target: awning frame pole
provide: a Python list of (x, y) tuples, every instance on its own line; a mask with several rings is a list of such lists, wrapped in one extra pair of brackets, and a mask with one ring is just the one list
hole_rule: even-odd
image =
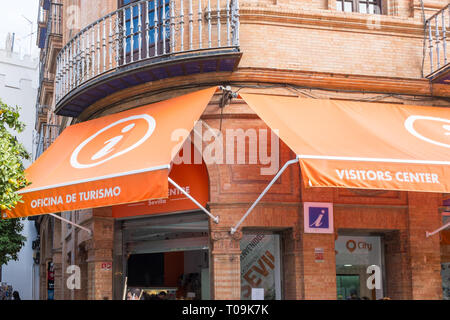
[(180, 191), (193, 202), (203, 211), (217, 224), (219, 223), (219, 217), (213, 215), (206, 209), (195, 199), (190, 195), (181, 187), (174, 181), (169, 177), (168, 178), (169, 183), (170, 183)]
[(77, 224), (71, 221), (61, 217), (53, 213), (48, 214), (53, 217), (61, 220), (67, 223), (84, 230), (87, 231), (92, 237), (93, 233), (92, 230), (91, 230), (87, 228)]
[(441, 227), (436, 230), (432, 232), (430, 232), (426, 231), (426, 236), (427, 238), (434, 235), (435, 234), (449, 227), (450, 227), (450, 222), (447, 223)]
[(276, 175), (266, 187), (249, 209), (247, 211), (237, 224), (233, 227), (231, 229), (230, 234), (234, 234), (246, 218), (252, 211), (259, 202), (272, 186), (278, 179), (285, 170), (291, 165), (295, 163), (298, 163), (299, 159), (298, 155), (295, 160), (294, 159), (287, 161), (284, 165), (278, 172)]

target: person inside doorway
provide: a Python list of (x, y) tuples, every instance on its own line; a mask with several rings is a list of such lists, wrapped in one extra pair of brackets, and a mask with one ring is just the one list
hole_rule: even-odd
[(21, 300), (20, 296), (18, 291), (14, 291), (13, 294), (13, 300)]

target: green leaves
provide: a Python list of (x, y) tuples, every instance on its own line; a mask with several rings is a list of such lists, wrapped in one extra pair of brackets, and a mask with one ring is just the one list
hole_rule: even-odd
[[(29, 159), (30, 156), (24, 147), (10, 131), (22, 132), (26, 125), (19, 120), (19, 111), (21, 110), (17, 107), (13, 108), (5, 104), (0, 99), (0, 207), (1, 211), (14, 208), (21, 200), (21, 196), (17, 194), (17, 191), (30, 184), (26, 179), (24, 175), (24, 167), (21, 159)], [(0, 265), (7, 263), (10, 260), (17, 260), (17, 255), (24, 243), (25, 239), (20, 233), (23, 227), (19, 219), (0, 220)]]
[(26, 239), (21, 233), (23, 226), (19, 219), (9, 219), (7, 220), (0, 220), (0, 265), (6, 264), (11, 260), (18, 260), (18, 254), (24, 244)]

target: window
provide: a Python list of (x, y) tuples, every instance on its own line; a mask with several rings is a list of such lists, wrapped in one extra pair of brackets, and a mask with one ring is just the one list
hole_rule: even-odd
[(349, 12), (355, 12), (371, 14), (382, 14), (381, 5), (381, 0), (336, 0), (336, 7), (338, 11)]
[[(127, 57), (131, 50), (132, 45), (134, 54), (141, 48), (141, 54), (145, 55), (148, 48), (150, 56), (155, 54), (155, 10), (157, 13), (157, 40), (158, 54), (168, 53), (170, 49), (169, 45), (170, 31), (170, 26), (169, 22), (170, 16), (170, 0), (157, 0), (153, 1), (145, 2), (149, 5), (143, 4), (134, 6), (133, 8), (125, 9), (125, 15), (124, 24), (126, 39), (126, 49)], [(147, 45), (147, 40), (144, 33), (141, 36), (141, 44), (139, 44), (139, 33), (141, 30), (145, 30), (147, 21), (148, 23), (148, 47)], [(121, 0), (119, 5), (123, 7), (139, 0)], [(163, 37), (165, 41), (165, 51), (163, 48)], [(163, 30), (163, 20), (165, 20), (165, 30)], [(143, 12), (147, 9), (148, 13), (147, 15)], [(139, 15), (141, 15), (142, 19), (139, 19)], [(138, 26), (142, 23), (142, 26)]]

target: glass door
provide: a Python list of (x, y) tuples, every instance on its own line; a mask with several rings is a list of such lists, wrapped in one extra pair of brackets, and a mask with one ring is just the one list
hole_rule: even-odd
[(360, 275), (351, 275), (345, 274), (347, 275), (337, 275), (336, 284), (337, 282), (337, 300), (355, 299), (360, 296)]

